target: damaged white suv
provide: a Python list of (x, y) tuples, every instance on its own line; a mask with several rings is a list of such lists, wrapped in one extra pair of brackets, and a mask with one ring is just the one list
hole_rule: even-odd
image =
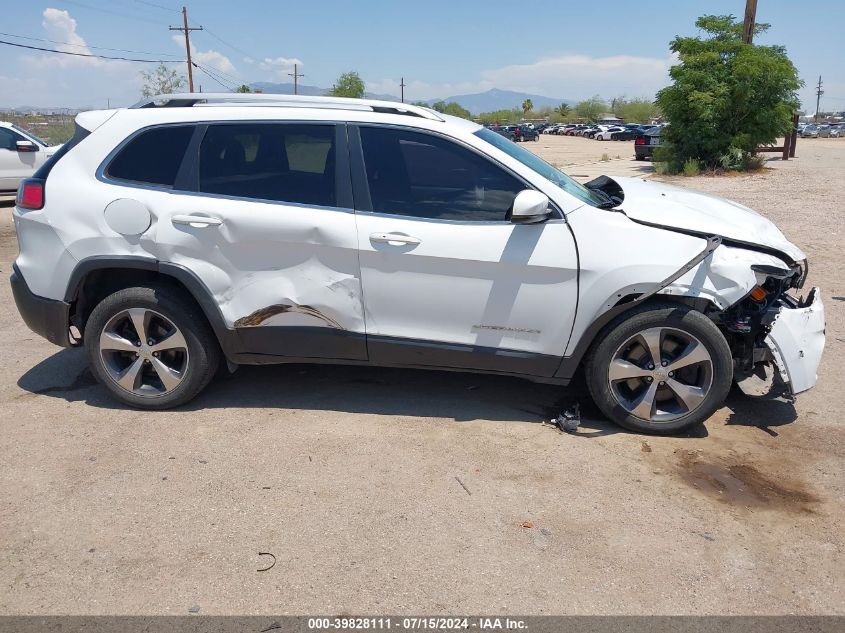
[(14, 216), (20, 246), (11, 281), (19, 311), (30, 328), (60, 346), (85, 345), (93, 373), (116, 398), (137, 408), (168, 408), (188, 402), (210, 382), (223, 359), (230, 365), (302, 362), (325, 362), (488, 372), (565, 385), (583, 366), (591, 396), (606, 415), (630, 430), (670, 434), (705, 420), (723, 401), (733, 381), (771, 381), (791, 395), (813, 387), (824, 343), (824, 312), (817, 288), (795, 299), (807, 276), (806, 256), (766, 219), (739, 204), (641, 179), (600, 177), (584, 186), (492, 130), (424, 108), (390, 102), (308, 97), (184, 94), (152, 98), (131, 108), (79, 114), (75, 138), (19, 189)]

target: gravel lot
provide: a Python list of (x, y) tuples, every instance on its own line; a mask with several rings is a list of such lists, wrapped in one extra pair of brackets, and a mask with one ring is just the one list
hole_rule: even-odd
[[(812, 284), (822, 286), (828, 314), (828, 345), (817, 388), (792, 404), (754, 401), (735, 393), (702, 429), (682, 439), (631, 435), (602, 420), (588, 404), (580, 433), (568, 436), (541, 422), (579, 392), (504, 378), (430, 372), (315, 366), (248, 367), (216, 383), (189, 408), (152, 414), (118, 408), (93, 381), (80, 350), (59, 350), (27, 330), (15, 310), (8, 284), (0, 284), (0, 488), (0, 614), (186, 614), (197, 606), (202, 614), (294, 613), (747, 614), (844, 614), (845, 436), (842, 417), (845, 380), (838, 360), (845, 352), (841, 195), (845, 140), (799, 140), (798, 158), (753, 176), (675, 179), (681, 184), (738, 200), (770, 216), (810, 255)], [(632, 144), (546, 136), (527, 146), (577, 175), (644, 173), (648, 166), (632, 161)], [(17, 249), (9, 206), (0, 208), (0, 271), (7, 276)], [(275, 554), (275, 567), (260, 573), (270, 559), (259, 551)], [(596, 165), (602, 153), (621, 157)]]

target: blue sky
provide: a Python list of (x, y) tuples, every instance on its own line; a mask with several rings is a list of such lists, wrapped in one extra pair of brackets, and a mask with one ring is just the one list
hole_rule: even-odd
[[(191, 34), (197, 61), (227, 84), (258, 81), (288, 81), (293, 62), (298, 62), (306, 84), (329, 87), (340, 72), (356, 69), (372, 92), (398, 94), (399, 77), (405, 76), (407, 99), (425, 99), (479, 91), (494, 87), (576, 100), (598, 94), (608, 98), (619, 95), (651, 97), (666, 81), (671, 58), (667, 43), (677, 34), (695, 34), (694, 19), (702, 13), (744, 13), (744, 0), (647, 0), (636, 3), (613, 0), (599, 2), (427, 0), (421, 3), (392, 0), (230, 1), (192, 0), (188, 6), (192, 26), (203, 25), (208, 31)], [(131, 57), (181, 59), (185, 43), (166, 27), (180, 23), (179, 3), (169, 0), (28, 0), (24, 2), (5, 2), (0, 32), (73, 44), (55, 44), (0, 35), (2, 40), (72, 51), (122, 55), (94, 46), (142, 51)], [(146, 64), (78, 58), (0, 46), (0, 105), (83, 106), (127, 105), (140, 97), (140, 71)], [(841, 0), (795, 2), (791, 0), (759, 0), (758, 21), (772, 23), (772, 28), (759, 42), (784, 44), (807, 85), (799, 92), (806, 109), (815, 109), (815, 83), (821, 73), (825, 85), (821, 108), (845, 110), (845, 24)], [(206, 91), (219, 90), (221, 85), (199, 71), (194, 79)]]

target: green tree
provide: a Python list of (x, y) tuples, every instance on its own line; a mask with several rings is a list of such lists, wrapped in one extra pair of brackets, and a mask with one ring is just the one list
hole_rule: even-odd
[(472, 117), (471, 113), (456, 102), (445, 103), (447, 102), (440, 100), (431, 105), (430, 107), (435, 110), (442, 113), (467, 119), (471, 119)]
[(329, 92), (331, 96), (343, 97), (360, 98), (364, 97), (365, 87), (364, 82), (356, 71), (350, 71), (343, 74), (337, 79)]
[[(783, 46), (764, 46), (744, 43), (742, 37), (743, 24), (731, 15), (723, 16), (705, 15), (696, 20), (696, 26), (705, 33), (705, 37), (676, 37), (671, 43), (671, 50), (679, 56), (680, 63), (671, 68), (670, 73), (673, 83), (658, 93), (657, 104), (670, 124), (663, 132), (663, 146), (657, 156), (658, 160), (666, 161), (670, 170), (677, 171), (691, 158), (705, 167), (741, 168), (751, 164), (751, 155), (757, 146), (772, 142), (790, 129), (792, 113), (799, 107), (796, 91), (803, 85)], [(766, 32), (769, 24), (756, 24), (755, 33)]]
[(482, 113), (479, 115), (478, 120), (484, 124), (505, 124), (519, 121), (523, 115), (521, 108), (514, 108)]
[(186, 85), (185, 77), (180, 74), (163, 63), (161, 63), (152, 71), (143, 71), (140, 73), (143, 79), (142, 94), (145, 97), (150, 97), (162, 94), (173, 94)]
[(251, 88), (247, 85), (246, 84), (242, 84), (237, 88), (236, 92), (239, 93), (250, 93), (252, 92)]
[(531, 99), (530, 98), (525, 100), (524, 100), (522, 104), (523, 116), (527, 116), (528, 113), (532, 111), (533, 107), (533, 103)]
[(555, 112), (563, 119), (565, 119), (571, 115), (571, 109), (569, 105), (565, 103), (561, 103), (560, 105), (555, 108)]
[(641, 98), (633, 99), (629, 100), (624, 97), (619, 97), (614, 100), (613, 112), (616, 116), (630, 123), (648, 123), (659, 116), (659, 110), (654, 102), (647, 99)]
[(578, 117), (589, 122), (597, 122), (609, 109), (608, 104), (597, 95), (587, 100), (579, 102), (575, 107), (575, 112)]

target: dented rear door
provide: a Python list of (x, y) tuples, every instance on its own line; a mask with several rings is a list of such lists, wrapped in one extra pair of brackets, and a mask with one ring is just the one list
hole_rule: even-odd
[(349, 176), (345, 126), (331, 123), (265, 122), (210, 123), (193, 145), (196, 191), (171, 194), (158, 216), (156, 241), (159, 259), (187, 267), (206, 284), (219, 305), (228, 326), (236, 330), (244, 353), (274, 356), (363, 360), (367, 358), (355, 224)]

